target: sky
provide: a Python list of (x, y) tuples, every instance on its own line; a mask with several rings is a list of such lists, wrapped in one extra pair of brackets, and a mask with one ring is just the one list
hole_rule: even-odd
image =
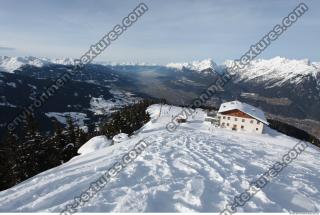
[[(144, 0), (144, 4), (148, 5), (149, 10), (102, 53), (96, 60), (101, 61), (124, 62), (142, 62), (160, 64), (166, 64), (172, 62), (181, 62), (211, 58), (218, 63), (231, 59), (237, 59), (247, 51), (251, 45), (257, 42), (296, 7), (302, 1), (290, 0), (239, 0), (235, 1), (227, 0), (175, 0)], [(30, 56), (54, 58), (68, 57), (78, 58), (88, 50), (91, 45), (96, 43), (136, 7), (142, 1), (130, 0), (95, 0), (91, 1), (83, 0), (30, 0), (26, 1), (10, 0), (0, 0), (0, 56)], [(319, 51), (320, 47), (320, 0), (306, 0), (309, 10), (295, 23), (265, 50), (258, 58), (269, 58), (280, 56), (292, 59), (303, 59), (307, 58), (313, 61), (320, 61)]]

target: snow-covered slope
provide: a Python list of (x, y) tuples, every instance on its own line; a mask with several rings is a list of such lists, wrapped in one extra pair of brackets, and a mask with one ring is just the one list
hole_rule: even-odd
[[(180, 112), (181, 108), (166, 106), (154, 105), (149, 108), (152, 119), (136, 134), (126, 141), (93, 152), (78, 156), (65, 164), (42, 173), (12, 188), (0, 193), (0, 211), (29, 211), (60, 212), (69, 203), (73, 203), (73, 198), (79, 195), (101, 176), (116, 162), (121, 160), (123, 155), (133, 148), (136, 143), (143, 138), (152, 143), (130, 164), (114, 179), (107, 184), (96, 196), (78, 210), (84, 212), (191, 212), (195, 211), (204, 212), (220, 212), (229, 201), (249, 187), (249, 182), (256, 179), (293, 147), (298, 141), (271, 130), (261, 135), (253, 135), (234, 132), (212, 127), (204, 122), (205, 113), (199, 109), (189, 118), (187, 123), (183, 124), (174, 132), (168, 132), (165, 128), (166, 123), (170, 121), (172, 116)], [(310, 145), (300, 156), (281, 172), (279, 176), (258, 193), (242, 208), (237, 211), (258, 212), (313, 211), (320, 211), (320, 169), (320, 151)]]
[[(309, 76), (316, 78), (315, 79), (320, 78), (320, 63), (315, 62), (311, 62), (307, 59), (297, 60), (292, 60), (281, 57), (276, 57), (268, 60), (260, 59), (251, 61), (246, 67), (235, 72), (238, 76), (239, 80), (244, 81), (248, 81), (252, 80), (256, 82), (265, 82), (274, 83), (278, 85), (288, 82), (295, 84), (299, 84), (305, 78)], [(228, 68), (232, 66), (233, 61), (226, 61), (225, 64)]]
[(24, 57), (14, 57), (0, 56), (0, 71), (11, 72), (25, 65), (30, 65), (38, 67), (41, 67), (48, 64), (56, 64), (67, 65), (71, 65), (73, 64), (73, 60), (69, 58), (56, 59), (40, 58), (30, 56)]
[(96, 97), (92, 97), (90, 101), (90, 108), (89, 110), (93, 112), (96, 115), (105, 115), (110, 114), (127, 105), (133, 104), (141, 100), (141, 98), (137, 97), (133, 94), (127, 91), (120, 90), (116, 89), (112, 89), (108, 91), (113, 95), (111, 99), (105, 100), (105, 99), (101, 97), (97, 98)]

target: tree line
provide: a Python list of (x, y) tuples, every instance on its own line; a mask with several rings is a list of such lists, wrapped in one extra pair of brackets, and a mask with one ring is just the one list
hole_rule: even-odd
[(69, 160), (76, 155), (79, 148), (82, 145), (88, 140), (89, 135), (79, 128), (79, 126), (75, 125), (71, 117), (67, 117), (67, 125), (64, 129), (59, 122), (55, 120), (53, 122), (54, 129), (52, 135), (47, 135), (40, 133), (38, 124), (33, 115), (28, 115), (24, 121), (21, 129), (17, 132), (8, 131), (4, 136), (0, 144), (0, 190), (3, 190), (13, 186), (41, 172), (61, 164)]
[(64, 128), (57, 120), (53, 120), (53, 131), (49, 134), (44, 134), (39, 131), (39, 127), (37, 122), (33, 115), (28, 115), (24, 121), (20, 130), (13, 132), (8, 131), (0, 141), (0, 190), (7, 189), (39, 173), (62, 164), (68, 161), (77, 154), (78, 149), (91, 138), (98, 135), (104, 135), (111, 139), (115, 135), (121, 133), (126, 133), (130, 135), (135, 131), (141, 128), (150, 118), (146, 111), (147, 107), (156, 103), (165, 102), (165, 100), (143, 100), (135, 104), (127, 106), (115, 112), (101, 123), (98, 128), (85, 132), (74, 123), (71, 117), (67, 117), (67, 124)]
[(116, 112), (112, 114), (109, 120), (101, 124), (100, 129), (101, 135), (105, 135), (109, 138), (111, 138), (115, 135), (121, 133), (126, 133), (129, 135), (141, 128), (144, 124), (150, 120), (150, 117), (146, 110), (150, 105), (157, 103), (164, 103), (166, 100), (150, 100), (146, 99), (135, 104), (127, 106)]
[(282, 133), (295, 138), (298, 139), (309, 142), (316, 146), (320, 148), (320, 140), (316, 137), (310, 134), (303, 130), (296, 127), (280, 121), (272, 119), (268, 119), (268, 121), (270, 124), (269, 126), (274, 129)]

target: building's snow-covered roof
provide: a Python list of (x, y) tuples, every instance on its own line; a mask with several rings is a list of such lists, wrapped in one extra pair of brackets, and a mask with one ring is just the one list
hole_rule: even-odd
[(215, 117), (206, 115), (208, 116), (204, 117), (207, 119), (218, 119)]
[(263, 111), (260, 109), (245, 103), (243, 103), (239, 101), (232, 101), (230, 102), (222, 103), (219, 109), (218, 113), (221, 113), (233, 110), (238, 110), (245, 113), (254, 118), (262, 122), (263, 123), (268, 125), (270, 123), (268, 123)]

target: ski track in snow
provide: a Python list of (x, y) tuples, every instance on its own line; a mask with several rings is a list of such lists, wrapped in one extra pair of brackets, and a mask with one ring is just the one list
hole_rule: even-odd
[[(59, 212), (63, 210), (65, 205), (72, 202), (73, 197), (78, 196), (95, 180), (117, 161), (142, 138), (153, 139), (152, 143), (134, 162), (130, 164), (89, 202), (78, 211), (83, 212), (220, 212), (234, 196), (239, 194), (249, 187), (249, 183), (263, 173), (293, 147), (299, 141), (270, 130), (268, 134), (256, 135), (239, 133), (216, 128), (209, 132), (207, 127), (201, 122), (204, 114), (201, 110), (197, 111), (194, 121), (182, 126), (172, 133), (165, 130), (165, 122), (169, 122), (171, 115), (180, 109), (166, 106), (161, 107), (163, 117), (158, 117), (160, 105), (153, 105), (149, 110), (153, 119), (130, 139), (116, 145), (110, 146), (91, 153), (75, 157), (70, 161), (60, 166), (42, 173), (14, 187), (0, 193), (0, 212), (15, 211), (31, 212), (35, 211), (52, 212)], [(257, 212), (316, 211), (320, 209), (320, 182), (319, 159), (320, 151), (311, 145), (269, 184), (252, 198), (243, 208), (238, 208), (238, 212)]]

